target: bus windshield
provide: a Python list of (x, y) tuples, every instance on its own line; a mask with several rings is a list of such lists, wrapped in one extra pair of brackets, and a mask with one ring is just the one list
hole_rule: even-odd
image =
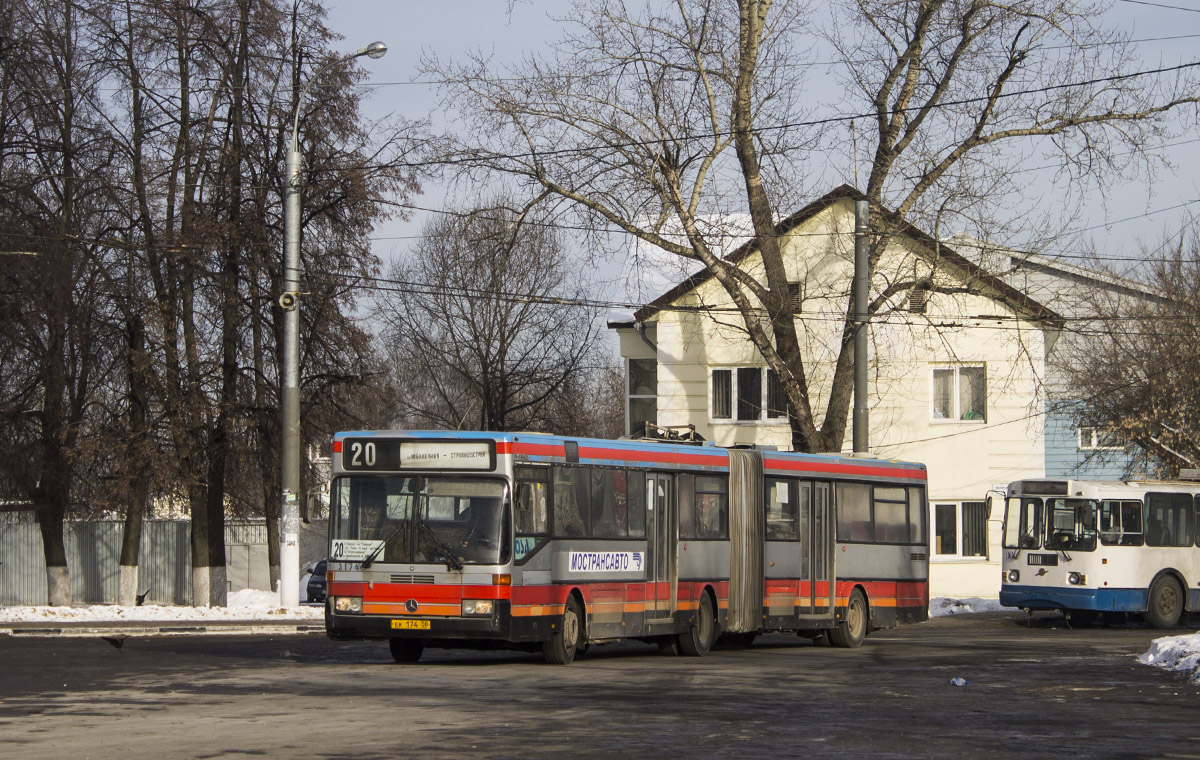
[(1053, 550), (1082, 551), (1094, 551), (1097, 543), (1097, 504), (1096, 500), (1055, 498), (1046, 501), (1047, 525), (1045, 548)]
[(1040, 539), (1042, 519), (1043, 501), (1039, 498), (1008, 498), (1004, 529), (1004, 549), (1038, 549), (1041, 545)]
[(331, 511), (334, 560), (361, 561), (368, 557), (379, 563), (499, 564), (507, 561), (512, 540), (504, 540), (511, 531), (508, 513), (507, 487), (503, 481), (444, 477), (347, 476), (336, 479), (333, 484)]

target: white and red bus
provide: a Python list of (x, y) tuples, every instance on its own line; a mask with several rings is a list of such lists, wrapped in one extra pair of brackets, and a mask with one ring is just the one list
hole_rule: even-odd
[(426, 647), (505, 647), (542, 651), (548, 662), (566, 664), (588, 645), (636, 638), (688, 655), (704, 655), (719, 635), (744, 644), (761, 632), (789, 631), (812, 637), (825, 633), (836, 646), (859, 646), (870, 629), (925, 620), (929, 612), (925, 466), (921, 464), (638, 440), (615, 441), (520, 433), (368, 431), (339, 433), (334, 438), (326, 626), (331, 639), (387, 639), (396, 662), (415, 662)]

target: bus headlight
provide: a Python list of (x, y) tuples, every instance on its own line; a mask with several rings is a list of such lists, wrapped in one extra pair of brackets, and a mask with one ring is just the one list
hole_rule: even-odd
[(1016, 569), (1010, 569), (1007, 574), (1007, 578), (1008, 582), (1013, 583), (1019, 582), (1020, 575), (1020, 571)]
[(362, 599), (358, 597), (335, 597), (333, 606), (336, 612), (342, 612), (361, 613), (362, 609)]
[(487, 616), (493, 614), (494, 605), (492, 600), (464, 600), (462, 603), (462, 614), (465, 616)]
[(1067, 577), (1067, 580), (1070, 585), (1086, 585), (1086, 576), (1077, 572), (1070, 572)]

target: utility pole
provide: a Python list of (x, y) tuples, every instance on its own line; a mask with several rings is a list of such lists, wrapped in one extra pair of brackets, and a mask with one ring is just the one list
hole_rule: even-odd
[(853, 450), (855, 454), (866, 454), (869, 450), (868, 399), (868, 375), (869, 267), (869, 201), (859, 199), (855, 204), (855, 224), (854, 243), (855, 247), (854, 294), (854, 369)]
[(309, 79), (296, 101), (290, 145), (286, 161), (284, 212), (284, 234), (283, 291), (278, 302), (284, 313), (283, 331), (284, 339), (281, 367), (281, 410), (282, 416), (281, 465), (282, 502), (280, 541), (280, 605), (286, 607), (299, 607), (299, 523), (300, 465), (299, 314), (300, 292), (299, 284), (301, 225), (301, 175), (302, 159), (298, 137), (301, 107), (309, 87), (330, 69), (337, 65), (364, 55), (374, 59), (382, 57), (388, 50), (383, 42), (374, 42), (353, 53), (326, 64)]

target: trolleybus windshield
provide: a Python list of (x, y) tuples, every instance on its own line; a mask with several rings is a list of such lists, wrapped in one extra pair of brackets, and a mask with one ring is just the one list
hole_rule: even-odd
[(452, 567), (462, 564), (500, 564), (509, 560), (511, 541), (505, 538), (511, 533), (506, 485), (503, 481), (432, 476), (425, 477), (349, 476), (336, 479), (332, 491), (331, 557), (338, 561), (388, 563), (444, 563)]

